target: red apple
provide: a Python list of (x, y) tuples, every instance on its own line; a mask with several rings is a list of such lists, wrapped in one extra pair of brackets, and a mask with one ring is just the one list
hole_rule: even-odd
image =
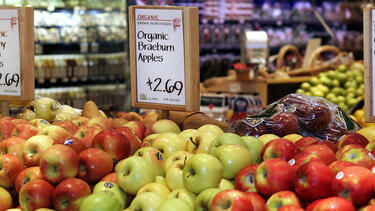
[(325, 145), (331, 149), (335, 154), (338, 150), (337, 146), (332, 142), (327, 140), (321, 140), (317, 143), (315, 144), (318, 144)]
[(364, 167), (360, 166), (349, 166), (344, 168), (336, 174), (336, 178), (332, 181), (331, 186), (332, 193), (337, 196), (345, 198), (349, 200), (357, 207), (364, 205), (371, 199), (374, 193), (375, 178), (373, 173), (368, 169)]
[(316, 161), (322, 161), (319, 157), (318, 159), (318, 155), (306, 152), (300, 152), (292, 159), (287, 162), (292, 166), (295, 171), (300, 167), (305, 164), (309, 162)]
[(296, 155), (299, 151), (298, 147), (291, 141), (287, 139), (279, 138), (270, 141), (266, 143), (262, 149), (261, 154), (261, 155), (264, 161), (265, 160), (273, 158), (280, 158), (284, 160), (288, 161)]
[(103, 177), (108, 174), (112, 172), (113, 166), (113, 162), (110, 156), (104, 151), (100, 149), (96, 148), (90, 148), (83, 151), (79, 154), (79, 165), (78, 178), (82, 179), (88, 183), (92, 184), (97, 182)]
[(353, 166), (357, 165), (353, 163), (348, 161), (341, 160), (337, 160), (337, 161), (332, 162), (329, 166), (330, 169), (336, 174), (340, 171), (345, 167), (349, 166)]
[(284, 190), (293, 190), (293, 181), (294, 171), (292, 166), (290, 166), (288, 162), (279, 158), (272, 158), (261, 163), (256, 170), (255, 175), (255, 186), (257, 191), (262, 194), (266, 196), (270, 196), (274, 193)]
[(238, 172), (235, 178), (234, 184), (236, 189), (245, 192), (256, 192), (255, 183), (255, 173), (258, 166), (258, 164), (250, 164), (242, 169)]
[(13, 185), (14, 181), (17, 176), (25, 167), (23, 163), (19, 158), (9, 154), (3, 154), (5, 155), (0, 155), (0, 186), (5, 188), (9, 188)]
[(23, 152), (24, 144), (26, 140), (22, 138), (16, 137), (12, 137), (5, 139), (0, 142), (0, 153), (3, 154), (11, 154), (17, 157), (22, 161), (23, 161)]
[(117, 177), (117, 173), (115, 172), (111, 172), (113, 173), (110, 173), (103, 177), (100, 181), (108, 181), (112, 182), (116, 184), (118, 184)]
[(65, 139), (66, 139), (72, 136), (72, 134), (70, 133), (62, 127), (55, 125), (50, 125), (48, 126), (47, 126), (42, 129), (41, 128), (40, 134), (49, 136), (50, 137), (53, 139), (55, 144), (63, 144)]
[(56, 184), (68, 178), (72, 178), (76, 176), (78, 172), (78, 157), (75, 151), (71, 148), (65, 145), (61, 144), (55, 144), (48, 148), (42, 155), (40, 162), (40, 169), (44, 178), (53, 184)]
[(130, 155), (133, 155), (135, 151), (137, 151), (140, 146), (142, 142), (141, 141), (133, 132), (130, 128), (123, 126), (122, 127), (118, 127), (116, 130), (120, 132), (124, 135), (126, 136), (129, 141), (130, 145)]
[(23, 154), (22, 154), (24, 162), (26, 166), (38, 166), (42, 155), (48, 148), (54, 144), (54, 143), (53, 139), (46, 135), (37, 135), (28, 139), (24, 144), (23, 150)]
[(21, 124), (30, 124), (32, 123), (28, 121), (23, 119), (11, 119), (13, 120), (9, 120), (16, 126), (17, 126)]
[(352, 203), (348, 200), (344, 198), (335, 196), (333, 197), (329, 197), (321, 200), (316, 204), (312, 210), (313, 211), (355, 211), (355, 209)]
[(113, 125), (111, 120), (109, 118), (103, 117), (94, 117), (92, 118), (88, 121), (86, 125), (89, 126), (98, 125), (105, 129), (115, 129), (114, 125)]
[(41, 172), (39, 166), (35, 166), (24, 169), (20, 172), (15, 179), (14, 184), (15, 189), (18, 194), (20, 190), (23, 185), (35, 179), (43, 179), (42, 173)]
[(368, 141), (367, 138), (360, 134), (355, 132), (353, 133), (349, 133), (339, 139), (339, 140), (336, 144), (339, 149), (346, 145), (352, 144), (356, 144), (361, 146), (363, 147), (367, 147), (365, 146), (369, 143), (369, 139)]
[(296, 116), (290, 113), (284, 112), (280, 112), (276, 114), (267, 119), (265, 122), (266, 127), (271, 131), (273, 131), (273, 134), (277, 135), (281, 137), (289, 134), (293, 134), (298, 132), (298, 125)]
[(325, 199), (318, 199), (312, 202), (307, 205), (305, 211), (312, 211), (317, 204), (321, 201)]
[(89, 120), (89, 118), (81, 116), (79, 117), (73, 118), (71, 121), (72, 123), (76, 125), (76, 126), (80, 128), (81, 127), (85, 126)]
[(15, 126), (10, 120), (2, 119), (4, 118), (0, 119), (0, 140), (3, 140), (7, 138), (11, 137), (13, 129), (15, 128)]
[(319, 139), (312, 137), (303, 137), (299, 139), (294, 143), (301, 149), (305, 149), (304, 148), (310, 145), (315, 144), (319, 142)]
[(266, 211), (265, 204), (266, 206), (266, 202), (265, 201), (261, 195), (255, 192), (245, 192), (245, 194), (250, 200), (253, 206), (253, 210), (256, 211)]
[(276, 211), (305, 211), (304, 209), (299, 206), (293, 205), (285, 205), (287, 206), (283, 206)]
[[(373, 154), (371, 153), (365, 148), (361, 146), (357, 145), (346, 145), (338, 151), (338, 155), (337, 159), (351, 162), (357, 165), (362, 166), (367, 168), (371, 168), (371, 166), (375, 164), (375, 158)], [(342, 151), (340, 150), (343, 149)]]
[(65, 120), (61, 120), (63, 121), (57, 121), (51, 124), (54, 125), (59, 126), (63, 128), (69, 132), (71, 134), (75, 134), (76, 132), (76, 131), (80, 128), (71, 121)]
[(12, 131), (12, 137), (17, 137), (22, 138), (26, 140), (31, 137), (38, 134), (39, 133), (39, 129), (35, 127), (30, 124), (18, 124)]
[(13, 201), (12, 196), (10, 192), (4, 188), (0, 187), (0, 210), (7, 210), (12, 208), (13, 206)]
[(216, 194), (216, 195), (213, 199), (211, 205), (211, 211), (227, 210), (230, 211), (244, 211), (253, 210), (253, 207), (251, 201), (244, 193), (237, 190), (231, 189), (227, 189), (229, 190), (224, 190)]
[(341, 157), (343, 153), (344, 153), (350, 150), (355, 148), (356, 149), (362, 149), (363, 147), (359, 145), (355, 144), (348, 144), (350, 145), (346, 145), (339, 149), (336, 153), (336, 157)]
[(140, 140), (143, 140), (145, 131), (146, 129), (145, 125), (140, 121), (136, 120), (132, 121), (130, 121), (122, 126), (125, 126), (131, 129), (136, 135)]
[(84, 145), (88, 148), (92, 147), (92, 142), (95, 135), (99, 133), (99, 132), (103, 130), (102, 128), (91, 126), (82, 126), (84, 127), (80, 127), (78, 131), (72, 136), (79, 139), (84, 143)]
[(124, 135), (120, 132), (114, 129), (108, 129), (100, 132), (93, 138), (92, 146), (103, 150), (109, 154), (109, 155), (114, 161), (116, 163), (121, 160), (129, 156), (130, 152), (130, 145), (129, 141), (125, 135)]
[(321, 161), (312, 161), (305, 164), (298, 168), (295, 175), (294, 184), (295, 191), (300, 198), (306, 201), (312, 201), (317, 199), (332, 196), (331, 192), (330, 185), (335, 176), (334, 172), (324, 163)]
[(83, 150), (87, 149), (87, 148), (83, 142), (79, 139), (74, 137), (69, 137), (71, 138), (65, 139), (63, 144), (72, 148), (77, 154), (78, 156)]
[(21, 187), (19, 194), (19, 201), (20, 205), (23, 210), (35, 210), (39, 208), (51, 208), (52, 206), (52, 193), (54, 188), (51, 184), (44, 180), (39, 179), (35, 179), (27, 183)]
[(328, 146), (319, 144), (314, 144), (306, 147), (300, 152), (304, 153), (308, 153), (317, 155), (318, 158), (328, 165), (333, 162), (337, 160), (335, 154)]
[(91, 194), (91, 190), (89, 185), (84, 181), (80, 179), (76, 178), (68, 178), (59, 183), (54, 190), (52, 196), (53, 203), (56, 210), (63, 211), (79, 211), (79, 208), (84, 198)]
[(290, 191), (280, 191), (271, 195), (268, 199), (265, 207), (267, 211), (276, 211), (280, 208), (287, 205), (293, 205), (301, 207), (302, 205), (301, 201), (300, 200), (294, 192)]
[(160, 134), (152, 134), (148, 136), (143, 139), (141, 144), (140, 144), (139, 148), (147, 147), (151, 147), (153, 142)]

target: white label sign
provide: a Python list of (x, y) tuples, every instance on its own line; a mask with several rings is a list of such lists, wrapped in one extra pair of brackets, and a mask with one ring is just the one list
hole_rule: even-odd
[(21, 96), (21, 90), (20, 85), (21, 81), (20, 76), (20, 53), (18, 13), (17, 9), (2, 9), (0, 13), (0, 95)]
[(135, 29), (136, 41), (135, 45), (136, 53), (137, 87), (137, 101), (145, 103), (157, 103), (175, 105), (185, 105), (185, 97), (184, 42), (182, 10), (177, 10), (167, 9), (163, 10), (159, 9), (135, 9)]

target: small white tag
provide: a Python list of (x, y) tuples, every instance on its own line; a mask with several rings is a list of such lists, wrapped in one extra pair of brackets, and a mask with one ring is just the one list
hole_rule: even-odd
[(336, 179), (342, 179), (344, 177), (344, 173), (341, 171), (336, 174)]
[(295, 159), (292, 159), (287, 162), (292, 166), (295, 164)]

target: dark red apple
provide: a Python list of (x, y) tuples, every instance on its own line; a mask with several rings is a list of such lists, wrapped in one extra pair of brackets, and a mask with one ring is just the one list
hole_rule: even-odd
[(294, 157), (298, 154), (300, 150), (299, 149), (293, 142), (287, 139), (282, 138), (278, 138), (270, 141), (266, 143), (262, 149), (261, 154), (261, 155), (264, 161), (265, 160), (273, 158), (279, 158), (288, 161)]

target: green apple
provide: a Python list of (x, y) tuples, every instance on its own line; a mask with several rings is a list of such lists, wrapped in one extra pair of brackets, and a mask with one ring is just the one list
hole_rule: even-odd
[(88, 196), (84, 199), (80, 207), (80, 211), (121, 211), (123, 208), (120, 202), (114, 194), (113, 192), (105, 190), (101, 191), (99, 191)]
[(55, 211), (57, 210), (46, 208), (40, 208), (38, 209), (34, 210), (36, 211)]
[(127, 195), (120, 187), (120, 186), (113, 182), (107, 181), (103, 181), (96, 184), (93, 189), (93, 193), (105, 190), (113, 192), (113, 193), (117, 198), (121, 204), (122, 207), (125, 208), (127, 204), (128, 200), (128, 196)]
[(145, 185), (141, 188), (138, 190), (137, 195), (138, 196), (144, 193), (148, 192), (152, 192), (156, 194), (162, 198), (162, 199), (166, 199), (168, 196), (170, 192), (170, 191), (167, 186), (159, 183), (153, 182), (154, 183), (149, 183)]
[(310, 90), (311, 84), (307, 82), (303, 82), (301, 85), (301, 88), (306, 91)]
[(209, 150), (209, 154), (212, 154), (217, 147), (227, 144), (235, 144), (240, 145), (244, 147), (247, 147), (244, 141), (241, 137), (236, 134), (232, 133), (224, 133), (218, 136), (211, 142)]
[(246, 145), (247, 145), (248, 150), (250, 153), (254, 164), (259, 164), (261, 161), (261, 152), (263, 148), (264, 145), (263, 142), (255, 137), (251, 136), (242, 136), (243, 140), (244, 140)]
[(188, 152), (197, 153), (208, 153), (210, 145), (214, 139), (215, 139), (216, 135), (210, 132), (202, 131), (200, 131), (194, 135), (189, 141), (187, 145), (187, 150)]
[(258, 137), (258, 139), (262, 141), (264, 145), (270, 141), (277, 138), (281, 138), (280, 137), (274, 134), (264, 134)]
[(122, 160), (116, 165), (115, 170), (117, 174), (117, 178), (119, 186), (127, 193), (131, 195), (135, 195), (140, 188), (149, 183), (154, 182), (155, 178), (154, 170), (152, 166), (144, 159), (141, 157), (133, 156)]
[(155, 211), (164, 200), (163, 198), (152, 192), (147, 192), (135, 197), (131, 203), (130, 207), (129, 208), (130, 211)]
[(223, 167), (219, 160), (213, 156), (205, 153), (199, 153), (192, 156), (186, 163), (183, 170), (183, 177), (184, 187), (188, 190), (196, 194), (197, 194), (204, 190), (208, 188), (218, 187), (219, 184), (222, 178), (223, 172)]
[(166, 183), (170, 190), (172, 190), (184, 188), (183, 176), (183, 172), (184, 166), (186, 163), (186, 161), (182, 160), (177, 160), (179, 161), (175, 161), (168, 169), (166, 173)]
[(164, 133), (160, 135), (152, 142), (152, 146), (162, 152), (167, 159), (172, 153), (179, 151), (186, 151), (187, 147), (187, 143), (186, 142), (182, 137), (175, 133)]
[(222, 190), (230, 189), (234, 189), (235, 187), (233, 183), (229, 180), (223, 178), (220, 182), (218, 188)]
[(196, 129), (186, 129), (179, 133), (179, 135), (187, 142), (189, 142), (190, 138), (195, 136), (195, 134), (199, 131)]
[(167, 119), (160, 119), (162, 120), (158, 120), (152, 124), (151, 129), (153, 134), (154, 133), (160, 134), (167, 133), (173, 133), (177, 134), (181, 132), (181, 131), (179, 127), (176, 123), (171, 120)]
[(217, 188), (208, 188), (200, 193), (196, 198), (194, 202), (194, 210), (197, 211), (205, 211), (210, 210), (210, 209), (212, 202), (212, 201), (216, 195), (218, 193), (223, 190)]
[(198, 128), (198, 131), (203, 131), (210, 132), (216, 135), (217, 136), (218, 136), (224, 133), (224, 132), (219, 126), (212, 124), (205, 124)]
[(161, 176), (156, 176), (155, 178), (155, 182), (160, 184), (167, 185), (165, 177)]
[(223, 167), (223, 178), (228, 179), (234, 179), (237, 174), (241, 169), (250, 164), (253, 163), (250, 153), (247, 148), (240, 145), (232, 144), (225, 144), (227, 145), (218, 146), (220, 147), (216, 148), (212, 155), (216, 157), (221, 163)]
[(58, 102), (51, 98), (50, 98), (45, 97), (41, 98), (34, 100), (32, 104), (34, 108), (35, 113), (37, 118), (44, 119), (50, 122), (54, 119), (59, 106), (60, 106)]
[(184, 189), (177, 189), (171, 192), (168, 196), (168, 198), (178, 198), (184, 200), (193, 210), (194, 208), (194, 203), (196, 196), (195, 194), (183, 188)]
[(193, 211), (193, 210), (184, 200), (177, 198), (170, 198), (162, 202), (159, 206), (156, 211)]
[(163, 153), (161, 153), (158, 149), (151, 147), (143, 147), (139, 149), (132, 155), (135, 156), (141, 157), (143, 158), (153, 167), (155, 174), (156, 175), (160, 176), (164, 176), (165, 174), (163, 166), (164, 164), (165, 159)]
[(165, 173), (171, 165), (175, 162), (181, 160), (183, 161), (189, 159), (193, 154), (189, 152), (185, 151), (179, 151), (175, 152), (166, 159), (164, 163), (164, 167)]

